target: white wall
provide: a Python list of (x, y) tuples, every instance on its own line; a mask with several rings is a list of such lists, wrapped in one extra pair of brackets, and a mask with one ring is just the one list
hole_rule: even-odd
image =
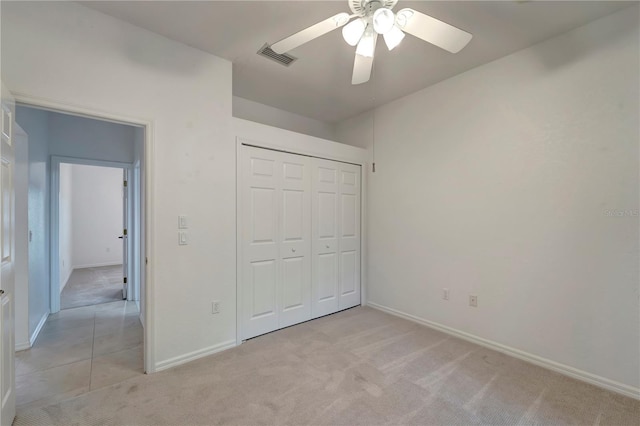
[(336, 140), (343, 143), (368, 149), (373, 156), (374, 151), (374, 131), (375, 115), (379, 114), (378, 109), (366, 112), (354, 117), (348, 119), (336, 124)]
[(308, 135), (329, 140), (335, 140), (335, 130), (334, 125), (283, 110), (270, 106), (235, 96), (233, 98), (233, 116), (242, 119)]
[[(234, 343), (235, 337), (235, 146), (230, 130), (232, 116), (231, 63), (70, 2), (2, 3), (2, 80), (16, 93), (88, 108), (95, 111), (147, 120), (151, 123), (153, 149), (149, 158), (152, 175), (147, 187), (153, 191), (149, 198), (151, 244), (148, 271), (152, 275), (150, 309), (146, 329), (155, 337), (151, 348), (150, 370), (211, 352)], [(177, 217), (181, 213), (190, 218), (190, 245), (177, 245)], [(212, 300), (221, 301), (221, 314), (211, 315)]]
[(16, 121), (29, 136), (29, 165), (28, 224), (32, 237), (29, 243), (29, 272), (28, 323), (29, 337), (32, 343), (39, 327), (49, 313), (50, 302), (49, 261), (49, 184), (48, 120), (46, 111), (16, 106)]
[(59, 177), (60, 181), (59, 200), (59, 264), (60, 294), (64, 288), (73, 270), (74, 264), (74, 247), (73, 234), (75, 225), (74, 221), (73, 202), (73, 182), (74, 178), (73, 173), (73, 166), (69, 164), (61, 164)]
[[(638, 245), (639, 64), (638, 5), (453, 78), (379, 108), (376, 112), (376, 174), (369, 173), (369, 301), (578, 369), (583, 376), (637, 395), (640, 378), (640, 357)], [(357, 133), (346, 124), (338, 126), (339, 140), (365, 146), (371, 138), (366, 116), (351, 120), (351, 124), (362, 129)], [(478, 308), (468, 307), (468, 294), (478, 295)], [(441, 300), (443, 287), (451, 289), (450, 301)]]
[(233, 118), (233, 133), (236, 139), (250, 144), (255, 142), (260, 146), (279, 150), (290, 151), (291, 147), (295, 147), (297, 153), (324, 158), (357, 163), (366, 161), (368, 156), (367, 151), (361, 148), (350, 146), (347, 144), (336, 142), (307, 135), (238, 118)]
[(73, 268), (81, 268), (122, 264), (123, 258), (122, 240), (118, 239), (123, 229), (123, 204), (122, 193), (123, 169), (80, 165), (71, 165), (73, 176), (72, 190), (73, 244)]

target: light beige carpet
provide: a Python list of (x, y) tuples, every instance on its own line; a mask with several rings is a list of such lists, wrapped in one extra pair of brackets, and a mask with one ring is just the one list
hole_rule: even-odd
[(369, 308), (356, 308), (253, 339), (238, 347), (164, 372), (139, 377), (46, 407), (18, 413), (15, 425), (201, 425), (208, 424), (263, 425), (286, 424), (372, 425), (383, 424), (446, 425), (488, 424), (493, 425), (554, 425), (567, 424), (590, 425), (640, 425), (640, 402), (583, 383), (490, 350)]

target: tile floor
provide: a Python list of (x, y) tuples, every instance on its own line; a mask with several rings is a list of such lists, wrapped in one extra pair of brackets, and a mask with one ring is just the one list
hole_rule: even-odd
[(123, 270), (122, 265), (116, 265), (114, 266), (109, 266), (90, 268), (83, 268), (74, 270), (71, 275), (61, 294), (61, 309), (66, 309), (84, 306), (94, 305), (122, 300), (123, 276)]
[(138, 310), (134, 302), (120, 301), (109, 303), (63, 310), (58, 313), (50, 315), (33, 347), (16, 353), (16, 393), (18, 412), (36, 407), (41, 407), (143, 374), (143, 334)]

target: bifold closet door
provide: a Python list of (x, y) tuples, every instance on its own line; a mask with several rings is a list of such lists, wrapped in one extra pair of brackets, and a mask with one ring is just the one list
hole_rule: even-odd
[(360, 277), (361, 253), (361, 167), (356, 165), (340, 163), (339, 170), (339, 224), (338, 228), (339, 238), (339, 309), (344, 309), (361, 304), (361, 288)]
[(311, 175), (310, 158), (246, 146), (242, 148), (242, 191), (241, 195), (242, 223), (242, 336), (246, 339), (310, 319), (311, 315)]
[(360, 304), (360, 166), (320, 159), (313, 159), (312, 212), (313, 223), (312, 228), (312, 249), (313, 253), (312, 270), (312, 314), (314, 318), (328, 314)]

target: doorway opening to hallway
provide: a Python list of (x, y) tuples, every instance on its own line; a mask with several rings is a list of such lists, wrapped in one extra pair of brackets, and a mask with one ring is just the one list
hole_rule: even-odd
[(123, 168), (61, 163), (59, 177), (60, 188), (59, 193), (58, 219), (59, 227), (60, 309), (66, 309), (119, 301), (127, 299), (127, 281), (128, 275), (126, 258), (129, 240), (126, 235), (127, 221), (127, 169)]
[(22, 256), (28, 261), (20, 275), (27, 278), (16, 285), (16, 347), (15, 368), (16, 402), (18, 413), (29, 408), (46, 405), (144, 374), (145, 257), (146, 247), (144, 147), (145, 127), (19, 104), (16, 108), (16, 121), (24, 131), (24, 137), (28, 143), (24, 191), (16, 192), (16, 200), (23, 200), (27, 211), (23, 234), (27, 243)]

